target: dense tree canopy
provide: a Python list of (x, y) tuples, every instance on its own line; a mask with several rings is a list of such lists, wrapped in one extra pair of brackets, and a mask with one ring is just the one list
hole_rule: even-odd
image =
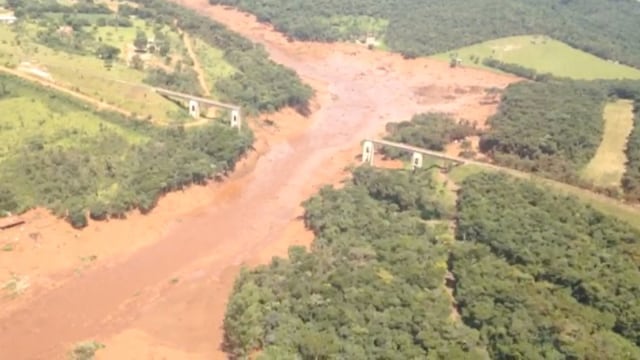
[(255, 349), (262, 349), (264, 359), (483, 359), (487, 356), (479, 345), (478, 334), (460, 323), (450, 320), (451, 306), (443, 284), (446, 267), (447, 250), (441, 238), (447, 231), (446, 225), (439, 229), (427, 224), (424, 220), (444, 218), (443, 207), (430, 173), (401, 171), (389, 172), (360, 168), (355, 171), (353, 182), (341, 191), (328, 187), (321, 190), (319, 195), (306, 202), (305, 222), (317, 234), (311, 254), (300, 248), (291, 248), (288, 260), (276, 259), (269, 265), (243, 273), (237, 281), (225, 318), (227, 350), (240, 358)]
[(481, 331), (494, 358), (524, 358), (635, 359), (640, 357), (640, 304), (637, 300), (640, 295), (640, 233), (621, 221), (605, 215), (571, 198), (550, 192), (523, 181), (510, 179), (502, 175), (481, 174), (469, 178), (463, 182), (458, 204), (457, 238), (467, 243), (453, 256), (453, 270), (458, 280), (456, 290), (465, 323)]
[[(271, 264), (243, 272), (236, 284), (225, 316), (226, 348), (234, 357), (242, 358), (258, 349), (263, 359), (484, 359), (636, 359), (640, 357), (640, 303), (636, 302), (640, 292), (640, 233), (619, 220), (604, 215), (576, 200), (503, 175), (480, 173), (463, 181), (457, 205), (455, 242), (444, 220), (451, 218), (430, 174), (424, 171), (376, 170), (364, 166), (355, 170), (351, 183), (339, 191), (327, 186), (305, 204), (305, 222), (317, 235), (310, 253), (299, 247), (290, 248), (289, 259), (274, 259)], [(447, 269), (454, 274), (453, 295), (461, 320), (452, 315), (451, 299), (445, 294), (444, 280)]]
[[(615, 81), (576, 81), (565, 79), (549, 78), (541, 82), (523, 82), (510, 85), (503, 94), (497, 114), (489, 119), (490, 129), (481, 137), (480, 150), (490, 155), (500, 164), (531, 172), (535, 172), (570, 183), (585, 186), (590, 186), (579, 179), (579, 172), (595, 154), (603, 135), (603, 109), (606, 102), (617, 98), (634, 100), (637, 108), (640, 103), (640, 81), (633, 80)], [(639, 151), (636, 144), (638, 128), (636, 125), (629, 138), (626, 154), (629, 161), (622, 189), (627, 194), (636, 192), (635, 187), (638, 182), (637, 161)], [(631, 195), (627, 195), (631, 199), (635, 198)]]
[[(81, 227), (86, 223), (85, 214), (88, 209), (92, 218), (100, 220), (110, 217), (123, 217), (128, 210), (137, 208), (144, 212), (151, 210), (164, 192), (181, 189), (191, 184), (201, 184), (216, 176), (221, 176), (234, 168), (234, 164), (252, 144), (253, 134), (247, 130), (241, 132), (215, 121), (208, 125), (186, 129), (180, 127), (160, 128), (145, 122), (124, 118), (116, 113), (97, 113), (103, 121), (97, 134), (84, 132), (82, 127), (72, 125), (56, 133), (26, 138), (15, 148), (9, 149), (6, 157), (0, 159), (0, 215), (6, 211), (18, 211), (37, 206), (46, 206), (59, 216), (65, 216), (76, 226)], [(85, 110), (85, 106), (57, 93), (48, 91), (12, 77), (0, 75), (4, 98), (38, 93), (37, 100), (45, 102), (53, 113), (65, 113)], [(24, 120), (8, 119), (6, 127), (24, 126)], [(47, 130), (47, 119), (40, 119), (43, 135)]]
[[(387, 124), (386, 129), (389, 135), (385, 139), (392, 141), (409, 144), (419, 147), (437, 151), (443, 151), (446, 145), (454, 141), (461, 140), (469, 136), (476, 135), (479, 133), (476, 125), (466, 120), (456, 120), (446, 114), (434, 113), (426, 113), (413, 116), (411, 120), (395, 123), (391, 123)], [(384, 148), (384, 153), (389, 156), (395, 158), (399, 156), (405, 152), (392, 148)]]
[[(367, 16), (388, 21), (388, 25), (382, 32), (386, 45), (408, 56), (414, 56), (438, 53), (496, 38), (515, 35), (544, 34), (601, 57), (617, 60), (640, 68), (640, 35), (636, 30), (640, 9), (636, 0), (593, 0), (571, 1), (547, 0), (530, 1), (524, 0), (489, 0), (474, 2), (459, 0), (435, 0), (431, 1), (409, 0), (383, 1), (361, 0), (352, 1), (326, 0), (299, 0), (294, 7), (289, 0), (210, 0), (210, 3), (232, 5), (256, 14), (260, 20), (271, 22), (280, 30), (297, 39), (331, 41), (352, 36), (345, 28), (349, 29), (352, 17)], [(381, 29), (355, 27), (356, 35), (363, 36), (367, 32)]]
[(586, 164), (594, 156), (603, 135), (603, 109), (607, 99), (607, 91), (589, 82), (567, 81), (552, 81), (540, 83), (533, 82), (517, 83), (509, 86), (504, 94), (497, 114), (489, 119), (490, 130), (481, 138), (480, 150), (491, 154), (501, 163), (531, 172), (538, 172), (568, 181), (574, 181), (577, 174), (577, 170)]

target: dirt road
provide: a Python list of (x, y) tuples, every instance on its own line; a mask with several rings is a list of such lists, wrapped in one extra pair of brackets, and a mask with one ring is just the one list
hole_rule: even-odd
[(206, 78), (203, 69), (197, 56), (194, 50), (192, 40), (187, 32), (181, 31), (181, 35), (183, 36), (183, 41), (188, 53), (190, 58), (193, 62), (193, 68), (196, 72), (198, 80), (202, 91), (205, 96), (210, 96), (210, 92), (209, 87), (205, 80)]
[(354, 161), (361, 139), (379, 135), (386, 122), (406, 119), (420, 111), (450, 112), (484, 124), (487, 115), (496, 110), (494, 105), (479, 105), (485, 87), (503, 87), (516, 79), (479, 70), (449, 68), (447, 63), (429, 60), (404, 60), (400, 56), (367, 50), (353, 45), (288, 42), (283, 36), (239, 12), (209, 6), (207, 0), (176, 1), (214, 18), (255, 41), (264, 44), (275, 61), (294, 69), (317, 90), (319, 107), (311, 116), (306, 131), (275, 144), (257, 161), (251, 173), (222, 185), (207, 207), (178, 222), (157, 225), (165, 228), (164, 235), (149, 245), (126, 256), (118, 257), (74, 277), (60, 274), (61, 286), (39, 292), (21, 307), (0, 318), (0, 359), (63, 359), (64, 351), (78, 341), (91, 338), (105, 343), (106, 348), (98, 353), (101, 359), (224, 359), (218, 347), (222, 339), (221, 327), (227, 298), (232, 288), (234, 278), (243, 263), (253, 264), (267, 260), (274, 254), (282, 255), (289, 244), (307, 244), (311, 239), (296, 219), (301, 214), (300, 203), (324, 183), (334, 183), (343, 176), (343, 168)]
[(0, 72), (6, 73), (23, 79), (28, 81), (37, 83), (42, 86), (56, 90), (93, 106), (99, 110), (106, 110), (119, 113), (128, 117), (132, 116), (132, 113), (115, 106), (96, 99), (92, 97), (73, 90), (65, 86), (46, 80), (35, 75), (33, 75), (3, 66), (0, 66)]

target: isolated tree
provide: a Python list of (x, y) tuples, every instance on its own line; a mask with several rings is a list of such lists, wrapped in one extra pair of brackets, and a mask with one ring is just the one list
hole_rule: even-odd
[(166, 42), (164, 42), (160, 44), (159, 49), (159, 55), (163, 57), (167, 56), (168, 55), (170, 51), (170, 47), (168, 43)]
[(117, 48), (113, 46), (105, 44), (102, 44), (96, 51), (98, 58), (103, 59), (112, 59), (117, 58), (117, 57), (120, 53), (120, 49)]
[(144, 62), (139, 55), (135, 54), (131, 59), (131, 64), (130, 62), (131, 67), (138, 70), (142, 70), (144, 67)]
[(148, 40), (145, 32), (141, 30), (138, 30), (136, 34), (136, 38), (134, 40), (134, 45), (137, 50), (138, 51), (142, 52), (146, 51), (147, 43), (148, 45)]

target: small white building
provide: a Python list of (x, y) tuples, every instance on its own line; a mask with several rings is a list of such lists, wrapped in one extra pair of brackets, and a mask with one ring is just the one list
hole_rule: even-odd
[(0, 23), (5, 24), (12, 24), (18, 19), (11, 13), (3, 13), (5, 14), (0, 14)]

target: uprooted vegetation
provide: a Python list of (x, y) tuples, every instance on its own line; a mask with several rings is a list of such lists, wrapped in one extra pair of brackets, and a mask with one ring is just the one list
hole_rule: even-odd
[[(236, 283), (225, 317), (226, 347), (232, 355), (240, 358), (259, 349), (262, 359), (298, 358), (417, 358), (440, 359), (525, 358), (636, 359), (640, 354), (637, 324), (640, 310), (635, 299), (640, 295), (638, 242), (640, 233), (618, 219), (607, 216), (572, 198), (505, 175), (480, 173), (465, 179), (458, 199), (456, 241), (451, 241), (446, 219), (451, 219), (452, 211), (445, 206), (428, 171), (376, 170), (356, 168), (352, 181), (342, 189), (325, 188), (305, 203), (305, 222), (317, 236), (309, 253), (298, 247), (290, 248), (289, 259), (274, 259), (271, 264), (243, 272)], [(451, 307), (442, 282), (448, 269), (453, 273), (454, 301), (461, 315), (461, 323), (449, 318)]]
[(85, 227), (87, 210), (94, 220), (103, 220), (110, 217), (125, 217), (127, 211), (137, 208), (144, 212), (150, 211), (163, 193), (180, 189), (193, 184), (201, 184), (217, 176), (222, 176), (233, 169), (236, 162), (252, 144), (253, 136), (249, 130), (239, 131), (222, 124), (222, 120), (204, 126), (186, 129), (179, 127), (167, 128), (155, 127), (146, 122), (125, 118), (118, 114), (92, 111), (85, 105), (57, 93), (9, 76), (0, 76), (0, 87), (3, 91), (0, 102), (3, 109), (13, 109), (0, 128), (0, 135), (5, 141), (0, 146), (0, 213), (19, 212), (37, 206), (45, 206), (58, 216), (64, 217), (76, 227)]
[[(389, 2), (365, 0), (352, 1), (308, 0), (299, 1), (295, 7), (287, 0), (208, 0), (213, 4), (233, 5), (256, 14), (260, 20), (273, 23), (277, 29), (297, 39), (328, 41), (365, 36), (372, 33), (382, 38), (383, 42), (391, 48), (408, 56), (431, 55), (501, 37), (530, 34), (543, 34), (600, 57), (616, 60), (640, 68), (640, 35), (635, 30), (640, 12), (640, 8), (635, 0), (616, 1), (612, 0), (557, 1), (553, 0), (530, 1), (520, 0), (494, 0), (479, 2), (471, 2), (460, 0), (439, 0), (426, 2), (417, 0), (404, 0)], [(364, 16), (378, 19), (377, 24), (389, 24), (385, 26), (370, 26), (366, 27), (350, 26), (357, 18)]]
[(605, 90), (589, 82), (553, 81), (538, 83), (518, 83), (508, 87), (502, 97), (498, 113), (489, 119), (490, 130), (482, 136), (480, 147), (481, 151), (490, 153), (498, 163), (526, 171), (542, 173), (567, 182), (577, 182), (578, 169), (586, 165), (595, 154), (603, 134), (603, 125), (602, 116), (607, 97)]

